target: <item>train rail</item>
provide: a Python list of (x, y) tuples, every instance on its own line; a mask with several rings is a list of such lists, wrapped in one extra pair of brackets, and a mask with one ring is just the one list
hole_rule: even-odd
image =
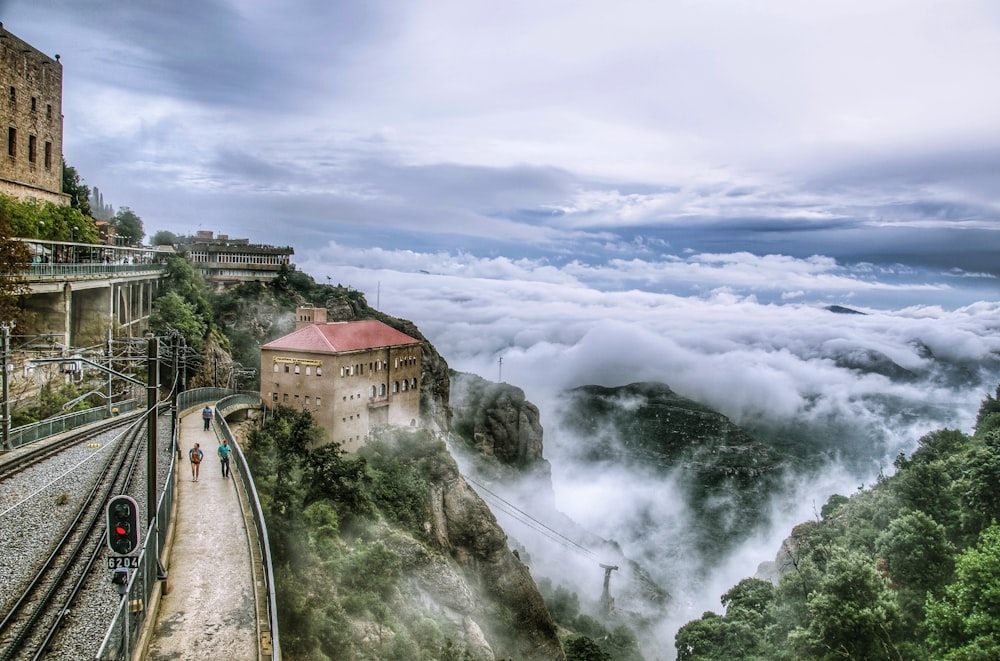
[[(33, 449), (4, 464), (0, 474), (0, 565), (8, 565), (0, 595), (0, 661), (15, 659), (86, 658), (95, 649), (108, 625), (120, 597), (98, 569), (104, 567), (106, 530), (104, 524), (108, 500), (119, 493), (142, 493), (146, 439), (144, 416), (131, 416), (123, 420), (113, 419), (106, 424)], [(78, 598), (87, 591), (100, 602), (97, 615), (78, 617), (73, 608)], [(147, 521), (144, 503), (140, 505), (140, 521)], [(24, 494), (26, 483), (34, 490)], [(4, 493), (7, 486), (15, 493)]]

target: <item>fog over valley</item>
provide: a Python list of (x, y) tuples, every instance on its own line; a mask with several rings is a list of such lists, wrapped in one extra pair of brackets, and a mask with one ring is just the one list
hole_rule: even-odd
[[(351, 258), (382, 264), (378, 269), (341, 263), (333, 253), (314, 253), (330, 261), (305, 261), (301, 267), (319, 280), (329, 277), (360, 290), (384, 311), (413, 320), (454, 369), (518, 386), (540, 410), (545, 457), (551, 464), (555, 507), (587, 531), (613, 541), (675, 599), (654, 614), (666, 650), (677, 627), (707, 610), (719, 610), (719, 595), (774, 557), (795, 524), (814, 519), (831, 494), (849, 495), (892, 471), (895, 455), (912, 452), (922, 434), (945, 427), (970, 433), (980, 401), (1000, 383), (999, 304), (985, 301), (949, 308), (937, 305), (884, 308), (829, 305), (847, 284), (823, 272), (808, 275), (817, 260), (772, 259), (773, 271), (758, 274), (773, 290), (792, 281), (802, 292), (790, 302), (761, 303), (754, 294), (764, 287), (744, 278), (747, 259), (732, 256), (731, 283), (697, 297), (649, 290), (601, 288), (584, 280), (576, 267), (562, 268), (526, 261), (371, 251)], [(784, 486), (765, 501), (764, 525), (707, 563), (696, 551), (699, 521), (683, 491), (684, 466), (662, 472), (633, 465), (593, 464), (582, 460), (584, 440), (560, 425), (560, 394), (582, 385), (620, 386), (636, 382), (662, 382), (683, 396), (714, 408), (789, 459)], [(513, 542), (527, 547), (535, 574), (563, 580), (584, 598), (598, 599), (603, 574), (598, 564), (617, 561), (594, 546), (594, 557), (567, 546), (493, 506)], [(547, 491), (530, 481), (490, 487), (575, 540), (566, 523), (546, 518)], [(633, 584), (627, 568), (611, 577), (621, 608), (629, 608), (626, 590)], [(872, 297), (890, 297), (897, 286), (873, 279), (864, 283)], [(934, 291), (933, 285), (917, 282), (908, 291)], [(723, 265), (713, 275), (721, 282), (728, 275)]]

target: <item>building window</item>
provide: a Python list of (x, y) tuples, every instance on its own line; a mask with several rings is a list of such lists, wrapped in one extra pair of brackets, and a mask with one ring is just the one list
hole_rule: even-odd
[(399, 391), (400, 386), (399, 381), (395, 381), (393, 384), (393, 388), (392, 392), (394, 393), (398, 393)]
[(52, 116), (52, 108), (51, 104), (47, 104), (46, 109), (46, 116), (48, 120), (51, 120)]
[(412, 380), (411, 385), (411, 389), (416, 389), (417, 387), (417, 379), (414, 377)]
[(37, 101), (36, 97), (32, 96), (31, 99), (31, 105), (30, 110), (32, 113), (36, 112), (36, 107)]
[(51, 169), (52, 163), (52, 142), (46, 141), (44, 145), (44, 166), (46, 170)]
[(284, 371), (285, 373), (289, 373), (290, 371), (290, 366), (286, 364), (284, 366)]
[(11, 105), (16, 105), (16, 90), (14, 86), (9, 86), (9, 101)]
[(299, 374), (300, 372), (300, 367), (297, 363), (294, 367), (294, 372), (295, 374)]
[(322, 374), (322, 368), (319, 366), (317, 366), (316, 371), (316, 376), (321, 376)]
[(315, 406), (318, 408), (321, 404), (321, 398), (320, 396), (316, 396), (315, 399)]
[(17, 133), (17, 129), (12, 127), (8, 128), (8, 156), (12, 157), (16, 157)]
[(311, 368), (310, 366), (306, 366), (305, 371), (305, 375), (311, 375)]
[(376, 395), (376, 388), (373, 384), (370, 388), (369, 393), (369, 397), (373, 399)]
[(273, 392), (275, 393), (272, 393), (272, 402), (277, 403), (278, 401), (279, 396), (277, 392)]
[(28, 160), (31, 164), (36, 162), (37, 140), (36, 136), (29, 134), (28, 147)]
[(402, 386), (401, 390), (405, 393), (408, 389), (408, 381), (404, 379), (402, 382)]
[(287, 403), (288, 401), (288, 393), (284, 393), (283, 396), (283, 400), (282, 398), (283, 403)]
[(305, 397), (304, 395), (304, 404), (307, 406), (309, 406), (310, 402), (310, 396), (306, 395)]
[(386, 392), (386, 388), (385, 384), (380, 384), (379, 387), (379, 396), (385, 396)]
[(273, 367), (273, 371), (276, 373), (280, 372), (279, 371), (279, 365), (278, 363), (274, 363)]

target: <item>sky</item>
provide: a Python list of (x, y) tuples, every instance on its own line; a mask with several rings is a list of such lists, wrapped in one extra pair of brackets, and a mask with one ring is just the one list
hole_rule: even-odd
[[(857, 450), (862, 460), (801, 488), (782, 521), (719, 580), (748, 575), (747, 565), (773, 556), (778, 539), (835, 490), (848, 493), (889, 467), (896, 452), (912, 450), (919, 435), (942, 425), (971, 432), (979, 402), (1000, 383), (1000, 300), (1000, 87), (995, 82), (1000, 53), (1000, 5), (993, 0), (841, 0), (837, 2), (645, 0), (458, 1), (216, 0), (0, 0), (3, 27), (63, 63), (64, 159), (115, 208), (128, 207), (142, 218), (147, 233), (206, 231), (294, 248), (294, 263), (317, 280), (357, 288), (382, 312), (412, 320), (453, 368), (517, 385), (539, 406), (558, 505), (597, 531), (605, 520), (626, 520), (636, 503), (621, 498), (620, 482), (582, 481), (568, 462), (552, 412), (562, 388), (658, 380), (742, 423), (809, 424), (851, 421), (843, 439), (819, 449), (834, 458)], [(719, 584), (691, 608), (718, 610)], [(655, 504), (670, 485), (654, 485), (644, 491)], [(865, 314), (833, 314), (830, 305), (846, 306)]]
[(116, 208), (128, 206), (142, 218), (147, 232), (208, 230), (258, 242), (294, 246), (298, 265), (319, 269), (373, 248), (404, 264), (415, 252), (432, 272), (437, 260), (527, 259), (559, 269), (592, 268), (601, 285), (698, 293), (719, 279), (772, 301), (821, 292), (841, 303), (858, 296), (879, 306), (930, 301), (951, 306), (979, 299), (995, 282), (1000, 234), (1000, 89), (992, 83), (1000, 53), (1000, 7), (989, 0), (804, 3), (791, 0), (566, 2), (373, 1), (145, 0), (116, 5), (90, 0), (0, 0), (0, 17), (6, 28), (64, 64), (64, 158)]

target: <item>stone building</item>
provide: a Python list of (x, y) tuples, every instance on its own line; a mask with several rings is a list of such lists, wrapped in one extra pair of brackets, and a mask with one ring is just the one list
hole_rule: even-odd
[(270, 408), (282, 405), (309, 410), (318, 425), (326, 429), (328, 440), (339, 443), (347, 451), (354, 451), (363, 445), (370, 430), (382, 426), (415, 426), (419, 417), (421, 365), (421, 345), (419, 341), (377, 320), (326, 322), (326, 310), (322, 308), (298, 308), (296, 331), (261, 346), (261, 397)]
[(223, 234), (216, 236), (210, 231), (198, 231), (195, 236), (185, 239), (177, 248), (183, 252), (194, 267), (200, 271), (207, 283), (219, 289), (237, 285), (242, 282), (260, 281), (266, 282), (276, 278), (282, 265), (290, 266), (290, 257), (295, 251), (290, 245), (281, 247), (262, 244), (251, 244), (247, 238), (232, 238)]
[(62, 99), (62, 68), (57, 55), (55, 59), (50, 58), (9, 32), (0, 24), (0, 128), (6, 136), (6, 153), (0, 160), (0, 193), (24, 200), (33, 198), (61, 205), (69, 205), (69, 196), (62, 192), (62, 152), (63, 130)]

